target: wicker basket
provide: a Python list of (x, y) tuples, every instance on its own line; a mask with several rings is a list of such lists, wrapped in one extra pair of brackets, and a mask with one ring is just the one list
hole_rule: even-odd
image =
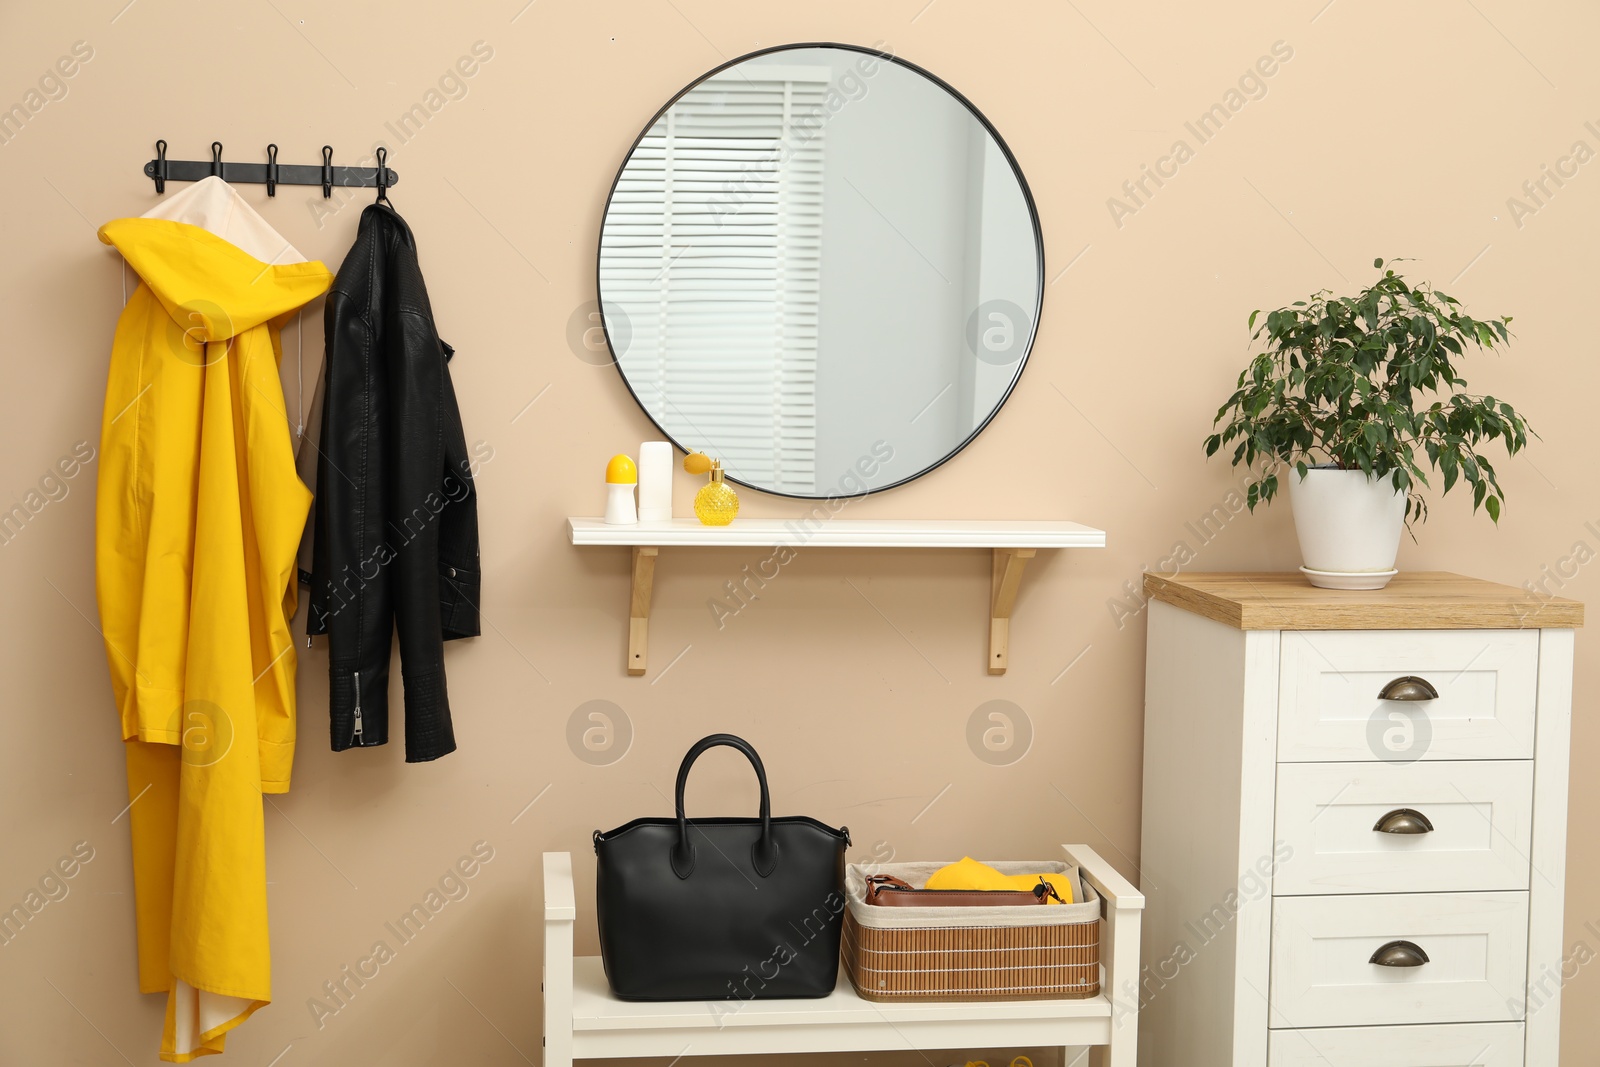
[(965, 1001), (1027, 999), (1082, 999), (1099, 994), (1100, 899), (1072, 867), (1062, 863), (993, 863), (1006, 874), (1068, 873), (1080, 890), (1080, 904), (996, 907), (889, 907), (865, 903), (865, 875), (890, 874), (921, 886), (943, 863), (903, 863), (848, 867), (842, 953), (846, 971), (861, 998), (876, 1001), (931, 999)]

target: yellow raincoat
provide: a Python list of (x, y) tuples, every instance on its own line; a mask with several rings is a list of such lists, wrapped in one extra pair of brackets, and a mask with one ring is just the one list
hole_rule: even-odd
[[(97, 504), (97, 594), (128, 767), (141, 992), (169, 994), (160, 1058), (178, 1063), (223, 1050), (226, 1033), (271, 999), (262, 794), (287, 791), (293, 752), (295, 653), (289, 627), (295, 604), (295, 554), (312, 496), (297, 477), (278, 371), (282, 322), (329, 287), (331, 274), (318, 262), (267, 263), (201, 226), (150, 216), (112, 221), (99, 230), (101, 240), (116, 247), (141, 280), (119, 320), (112, 352), (103, 424)], [(242, 200), (227, 210), (248, 212), (257, 237), (266, 225)], [(214, 187), (196, 196), (235, 197)]]

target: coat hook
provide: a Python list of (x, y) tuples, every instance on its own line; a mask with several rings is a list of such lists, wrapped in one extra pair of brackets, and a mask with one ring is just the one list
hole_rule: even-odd
[(386, 147), (380, 146), (377, 150), (376, 184), (377, 192), (375, 203), (389, 205), (392, 209), (392, 205), (387, 196), (387, 173), (386, 165), (387, 151)]
[(163, 139), (159, 139), (156, 143), (157, 154), (154, 167), (153, 177), (157, 194), (164, 194), (167, 177), (167, 165), (166, 156), (167, 142)]
[(274, 197), (278, 179), (278, 167), (277, 158), (278, 148), (276, 143), (268, 144), (267, 151), (266, 185), (269, 198)]
[(332, 199), (335, 185), (354, 189), (364, 187), (378, 189), (378, 203), (392, 207), (388, 189), (399, 181), (399, 174), (388, 166), (389, 147), (373, 146), (373, 154), (363, 158), (362, 163), (371, 163), (375, 155), (378, 166), (334, 166), (333, 145), (324, 145), (321, 166), (280, 164), (279, 144), (269, 143), (265, 149), (265, 163), (235, 159), (231, 164), (224, 160), (224, 147), (221, 141), (212, 141), (210, 159), (169, 159), (167, 140), (155, 141), (156, 155), (139, 165), (143, 176), (153, 181), (158, 196), (165, 193), (168, 182), (196, 182), (215, 177), (231, 184), (266, 184), (268, 197), (276, 197), (278, 186), (322, 186), (324, 199)]

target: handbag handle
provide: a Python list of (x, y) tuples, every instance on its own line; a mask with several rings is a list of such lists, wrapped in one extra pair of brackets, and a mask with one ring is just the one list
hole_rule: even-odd
[(691, 767), (700, 755), (714, 747), (731, 747), (743, 754), (753, 766), (759, 783), (761, 832), (758, 841), (752, 847), (752, 863), (757, 874), (764, 878), (773, 873), (777, 860), (777, 847), (771, 832), (770, 797), (767, 779), (762, 761), (752, 746), (742, 738), (726, 733), (710, 735), (695, 743), (685, 756), (678, 773), (675, 792), (675, 807), (679, 830), (678, 839), (671, 853), (671, 867), (680, 879), (686, 879), (693, 873), (696, 857), (694, 846), (690, 840), (684, 800), (686, 784)]

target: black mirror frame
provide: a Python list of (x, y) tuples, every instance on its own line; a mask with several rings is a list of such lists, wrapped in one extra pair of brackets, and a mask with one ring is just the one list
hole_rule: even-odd
[(1045, 286), (1044, 244), (1039, 216), (1031, 190), (1016, 158), (996, 128), (976, 106), (954, 87), (924, 68), (876, 48), (832, 42), (807, 42), (763, 48), (734, 58), (700, 75), (678, 92), (650, 118), (625, 154), (606, 198), (596, 250), (595, 284), (596, 304), (612, 365), (616, 368), (631, 398), (665, 439), (681, 452), (690, 452), (662, 426), (637, 395), (622, 368), (611, 339), (600, 282), (600, 260), (603, 249), (604, 227), (618, 186), (632, 156), (652, 128), (685, 95), (716, 74), (759, 56), (802, 49), (829, 48), (871, 55), (910, 70), (946, 91), (972, 114), (993, 139), (1016, 178), (1029, 215), (1037, 252), (1037, 292), (1030, 333), (1014, 374), (1005, 391), (981, 423), (944, 456), (915, 473), (887, 485), (870, 488), (854, 494), (804, 494), (781, 492), (735, 478), (730, 471), (726, 479), (748, 489), (774, 496), (805, 500), (852, 499), (892, 490), (923, 477), (947, 463), (972, 443), (990, 424), (1009, 399), (1025, 369), (1038, 334)]

